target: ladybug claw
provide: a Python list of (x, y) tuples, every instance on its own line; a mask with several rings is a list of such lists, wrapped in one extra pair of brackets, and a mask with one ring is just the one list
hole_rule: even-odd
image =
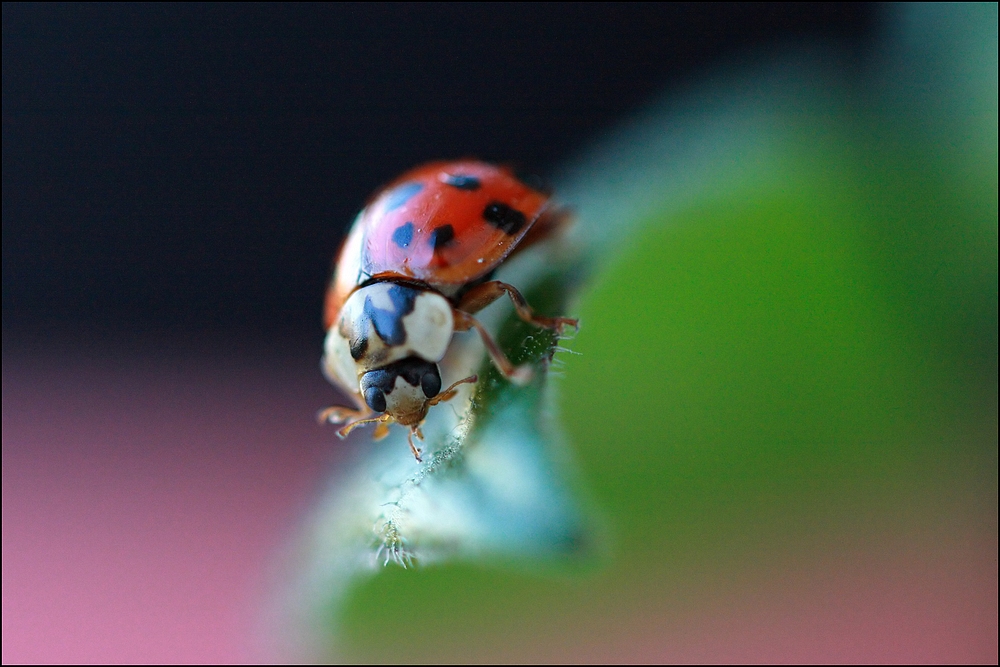
[(579, 332), (579, 320), (571, 318), (560, 318), (556, 318), (557, 321), (555, 329), (558, 334), (562, 334), (564, 329), (565, 328), (572, 327), (575, 333)]
[(339, 423), (343, 421), (342, 408), (338, 406), (332, 406), (319, 411), (316, 416), (318, 424), (333, 423)]

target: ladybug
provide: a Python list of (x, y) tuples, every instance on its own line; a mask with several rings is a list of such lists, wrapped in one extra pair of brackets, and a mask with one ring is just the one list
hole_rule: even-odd
[(471, 160), (427, 163), (408, 172), (375, 194), (356, 219), (338, 254), (335, 271), (326, 295), (324, 312), (325, 340), (322, 367), (327, 378), (353, 399), (354, 406), (333, 406), (320, 412), (320, 421), (343, 424), (337, 434), (343, 438), (358, 425), (376, 423), (375, 440), (385, 436), (392, 421), (409, 428), (408, 440), (414, 457), (420, 462), (420, 452), (413, 442), (430, 407), (454, 397), (458, 385), (477, 382), (476, 376), (463, 378), (443, 389), (439, 365), (457, 332), (477, 331), (492, 361), (508, 380), (521, 385), (531, 378), (531, 367), (513, 365), (474, 314), (506, 294), (523, 320), (560, 333), (567, 326), (577, 327), (577, 319), (537, 316), (516, 287), (491, 278), (498, 265), (513, 254), (547, 238), (570, 221), (565, 211), (552, 206), (548, 195), (522, 182), (507, 168)]

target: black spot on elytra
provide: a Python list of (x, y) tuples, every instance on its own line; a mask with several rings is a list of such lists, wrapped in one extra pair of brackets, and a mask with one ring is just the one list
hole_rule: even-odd
[(394, 230), (391, 239), (399, 248), (406, 248), (412, 240), (414, 231), (414, 226), (412, 222), (407, 222)]
[(425, 396), (430, 399), (440, 393), (441, 383), (440, 373), (437, 364), (415, 357), (410, 357), (368, 372), (361, 377), (360, 386), (367, 404), (377, 412), (383, 412), (386, 408), (385, 395), (390, 394), (394, 388), (397, 377), (401, 377), (412, 386), (420, 386)]
[(501, 202), (494, 201), (487, 205), (483, 213), (483, 218), (489, 223), (498, 229), (509, 235), (517, 233), (526, 223), (526, 216), (521, 212)]
[(442, 180), (446, 184), (462, 190), (473, 191), (478, 190), (481, 186), (481, 180), (473, 176), (463, 175), (456, 175), (446, 174)]
[(442, 226), (435, 228), (431, 233), (428, 241), (435, 251), (440, 250), (453, 242), (455, 235), (452, 225), (447, 224)]
[(399, 185), (386, 195), (385, 204), (385, 212), (391, 211), (404, 205), (409, 199), (422, 190), (424, 186), (416, 181)]
[(413, 311), (415, 299), (420, 292), (412, 288), (394, 284), (388, 288), (387, 293), (392, 303), (392, 310), (383, 310), (374, 306), (370, 296), (366, 296), (361, 315), (354, 324), (349, 343), (352, 357), (356, 361), (362, 358), (367, 350), (369, 323), (373, 325), (377, 335), (388, 346), (402, 345), (406, 339), (406, 333), (401, 319)]

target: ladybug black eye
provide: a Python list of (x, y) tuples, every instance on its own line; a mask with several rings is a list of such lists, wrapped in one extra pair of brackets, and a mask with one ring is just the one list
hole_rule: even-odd
[(364, 397), (367, 404), (374, 412), (384, 412), (387, 406), (384, 393), (378, 387), (368, 387), (364, 392)]
[(426, 397), (431, 398), (437, 395), (440, 391), (442, 383), (437, 366), (433, 365), (431, 370), (425, 373), (421, 379), (421, 387)]

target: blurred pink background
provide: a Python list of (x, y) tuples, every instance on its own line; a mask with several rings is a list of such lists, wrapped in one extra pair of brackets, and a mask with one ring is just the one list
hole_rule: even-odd
[(222, 353), (147, 350), (132, 354), (80, 355), (68, 347), (59, 354), (3, 353), (3, 662), (219, 662), (265, 660), (270, 654), (262, 618), (275, 592), (281, 544), (289, 539), (315, 490), (344, 447), (330, 430), (316, 425), (314, 412), (334, 396), (318, 372), (317, 349), (292, 358), (262, 350)]

